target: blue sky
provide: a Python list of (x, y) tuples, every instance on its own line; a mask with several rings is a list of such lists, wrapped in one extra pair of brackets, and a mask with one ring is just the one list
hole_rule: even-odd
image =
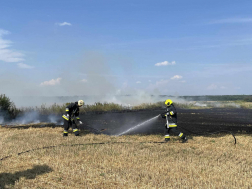
[(78, 95), (112, 95), (135, 94), (139, 92), (158, 95), (230, 95), (251, 94), (252, 68), (252, 58), (251, 54), (252, 46), (252, 0), (221, 0), (179, 0), (175, 1), (167, 0), (57, 0), (2, 0), (0, 9), (0, 93), (12, 96), (55, 96)]

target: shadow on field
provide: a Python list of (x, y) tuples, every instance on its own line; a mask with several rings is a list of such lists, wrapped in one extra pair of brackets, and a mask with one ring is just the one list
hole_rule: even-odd
[(18, 181), (21, 177), (25, 177), (27, 179), (35, 179), (37, 175), (40, 175), (54, 171), (48, 166), (46, 165), (35, 165), (32, 169), (28, 169), (24, 171), (21, 171), (13, 173), (1, 173), (0, 176), (0, 189), (4, 189), (6, 185), (12, 185), (14, 186), (16, 181)]

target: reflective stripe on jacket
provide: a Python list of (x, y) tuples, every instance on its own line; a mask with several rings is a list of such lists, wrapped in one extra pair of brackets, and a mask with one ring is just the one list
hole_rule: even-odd
[(176, 109), (173, 104), (171, 106), (167, 107), (167, 109), (166, 113), (160, 115), (163, 117), (161, 118), (165, 118), (167, 122), (166, 125), (166, 127), (168, 122), (168, 126), (171, 127), (177, 127), (177, 113)]
[[(79, 109), (78, 102), (74, 102), (76, 103), (72, 103), (67, 106), (65, 111), (65, 115), (62, 116), (65, 120), (70, 121), (68, 120), (73, 120), (71, 119), (75, 116), (78, 121), (80, 121), (79, 114)], [(67, 115), (68, 113), (69, 117)]]
[(167, 116), (169, 124), (170, 126), (170, 123), (175, 123), (172, 125), (176, 125), (177, 127), (177, 111), (174, 105), (172, 104), (171, 106), (167, 107), (167, 112), (170, 114)]

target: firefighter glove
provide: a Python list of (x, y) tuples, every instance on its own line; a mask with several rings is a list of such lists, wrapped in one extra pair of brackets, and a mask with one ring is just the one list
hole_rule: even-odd
[(79, 124), (83, 124), (82, 121), (79, 121)]
[(164, 113), (163, 113), (159, 115), (163, 118), (166, 118), (166, 114)]
[(66, 120), (69, 121), (69, 116), (70, 118), (69, 114), (61, 116)]

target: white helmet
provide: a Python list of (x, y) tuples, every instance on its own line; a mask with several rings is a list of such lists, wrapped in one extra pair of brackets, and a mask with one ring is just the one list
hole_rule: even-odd
[(78, 102), (78, 106), (83, 106), (84, 105), (84, 101), (83, 100), (79, 100)]

